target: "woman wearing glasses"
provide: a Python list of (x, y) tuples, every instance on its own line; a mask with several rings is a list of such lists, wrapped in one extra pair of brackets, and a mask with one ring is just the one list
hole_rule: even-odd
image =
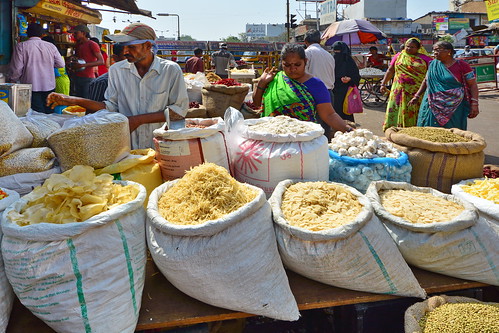
[(478, 89), (475, 74), (469, 64), (463, 61), (454, 59), (454, 50), (452, 44), (442, 41), (436, 43), (433, 48), (433, 52), (436, 60), (431, 62), (426, 77), (414, 98), (415, 99), (425, 91), (423, 100), (420, 107), (417, 125), (423, 127), (427, 126), (451, 128), (467, 129), (467, 118), (474, 118), (479, 114), (478, 97)]

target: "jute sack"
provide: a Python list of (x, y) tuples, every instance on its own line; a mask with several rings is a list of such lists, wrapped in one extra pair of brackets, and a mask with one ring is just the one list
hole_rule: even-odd
[[(473, 205), (454, 196), (442, 193), (433, 189), (417, 187), (410, 184), (385, 181), (372, 182), (365, 195), (370, 199), (376, 214), (383, 223), (394, 240), (407, 263), (426, 270), (454, 277), (481, 282), (493, 285), (499, 285), (499, 235), (488, 221), (479, 216)], [(379, 191), (394, 189), (424, 192), (458, 203), (464, 207), (464, 211), (454, 219), (445, 222), (423, 223), (413, 223), (390, 213), (384, 208), (380, 201)], [(429, 202), (427, 209), (431, 209), (432, 202)]]
[(1, 222), (4, 235), (1, 245), (6, 274), (20, 302), (55, 331), (71, 333), (78, 332), (134, 332), (137, 324), (145, 278), (146, 251), (145, 234), (145, 212), (142, 205), (146, 196), (146, 190), (142, 185), (131, 182), (119, 182), (124, 185), (133, 184), (140, 188), (139, 195), (131, 201), (94, 216), (83, 222), (61, 224), (43, 223), (25, 226), (20, 226), (10, 220), (8, 216), (9, 210), (19, 212), (26, 204), (30, 194), (17, 201), (6, 209)]
[(154, 261), (161, 272), (176, 288), (190, 296), (208, 304), (232, 310), (250, 313), (280, 320), (297, 321), (299, 314), (296, 302), (290, 289), (287, 277), (278, 252), (272, 224), (271, 209), (262, 190), (255, 188), (258, 192), (257, 197), (251, 202), (218, 220), (214, 220), (198, 225), (177, 225), (170, 223), (162, 217), (158, 210), (158, 202), (161, 197), (177, 180), (161, 184), (150, 196), (147, 211), (148, 218), (146, 230), (149, 249)]
[(249, 85), (233, 86), (227, 86), (219, 84), (211, 84), (209, 85), (205, 85), (202, 90), (202, 105), (205, 106), (208, 117), (223, 117), (225, 112), (228, 107), (233, 107), (237, 109), (240, 109), (249, 90)]
[[(0, 332), (5, 332), (8, 325), (10, 315), (14, 299), (14, 294), (6, 275), (5, 272), (3, 259), (0, 250)], [(8, 194), (8, 196), (0, 200), (0, 217), (5, 209), (20, 198), (19, 194), (15, 191), (3, 188), (0, 189)], [(3, 235), (0, 227), (0, 242)]]
[(416, 303), (411, 306), (405, 311), (404, 320), (404, 327), (405, 333), (423, 333), (424, 329), (418, 324), (421, 320), (427, 313), (431, 312), (440, 306), (447, 303), (475, 303), (492, 305), (499, 306), (499, 303), (493, 303), (483, 302), (476, 299), (466, 297), (458, 296), (453, 296), (441, 295), (439, 296), (434, 296), (422, 302)]
[(478, 179), (473, 179), (465, 180), (453, 185), (451, 189), (452, 194), (461, 199), (470, 203), (476, 207), (480, 215), (492, 223), (499, 229), (499, 204), (494, 203), (493, 201), (484, 199), (465, 192), (462, 188), (463, 185), (467, 185), (468, 183), (472, 183), (476, 180), (483, 180), (483, 177)]
[(481, 177), (483, 170), (483, 165), (485, 156), (483, 151), (487, 145), (483, 137), (475, 133), (454, 128), (450, 129), (442, 129), (452, 132), (469, 140), (468, 142), (448, 143), (438, 143), (420, 139), (405, 134), (397, 133), (403, 128), (397, 128), (393, 127), (386, 130), (385, 134), (388, 140), (394, 142), (403, 151), (408, 154), (410, 163), (412, 166), (411, 183), (417, 186), (431, 187), (438, 190), (449, 194), (452, 185), (462, 180), (467, 179)]
[(281, 208), (283, 195), (289, 186), (298, 182), (294, 180), (285, 180), (279, 183), (269, 201), (272, 207), (273, 217), (279, 252), (285, 266), (297, 273), (316, 281), (343, 288), (367, 292), (425, 298), (426, 294), (419, 284), (411, 270), (404, 260), (396, 245), (373, 212), (372, 206), (367, 198), (352, 187), (338, 183), (334, 183), (347, 189), (357, 198), (363, 207), (356, 219), (349, 224), (323, 231), (312, 231), (299, 227), (291, 226), (285, 218)]

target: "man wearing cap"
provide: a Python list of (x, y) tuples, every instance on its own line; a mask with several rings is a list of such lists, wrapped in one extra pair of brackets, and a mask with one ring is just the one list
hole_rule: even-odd
[(104, 65), (104, 60), (99, 45), (93, 41), (90, 40), (89, 30), (86, 25), (81, 24), (76, 26), (72, 31), (76, 41), (75, 54), (78, 59), (83, 59), (85, 63), (72, 62), (70, 65), (71, 73), (72, 94), (79, 97), (88, 98), (88, 93), (89, 85), (96, 76), (95, 73), (95, 66)]
[(236, 67), (238, 65), (235, 61), (234, 57), (227, 49), (227, 43), (219, 43), (219, 49), (221, 50), (215, 52), (212, 54), (211, 65), (215, 68), (215, 72), (219, 77), (224, 78), (228, 78), (228, 74), (227, 69)]
[(128, 117), (131, 135), (132, 149), (146, 148), (153, 147), (153, 131), (169, 120), (178, 120), (185, 117), (188, 107), (188, 96), (181, 68), (177, 63), (164, 59), (155, 56), (156, 42), (156, 34), (152, 28), (142, 23), (136, 22), (126, 27), (121, 33), (105, 37), (125, 46), (123, 52), (127, 61), (123, 61), (113, 64), (109, 69), (108, 87), (105, 93), (105, 101), (101, 102), (75, 97), (52, 93), (47, 100), (47, 104), (53, 107), (57, 105), (79, 105), (86, 108), (90, 112), (106, 109), (119, 112)]
[(54, 72), (54, 68), (60, 68), (65, 67), (65, 63), (56, 46), (41, 39), (43, 32), (42, 25), (35, 23), (28, 24), (27, 33), (29, 39), (16, 45), (10, 65), (11, 74), (10, 78), (12, 82), (19, 82), (25, 84), (32, 84), (31, 108), (36, 111), (46, 113), (52, 113), (53, 111), (45, 105), (45, 101), (50, 92), (54, 91), (56, 86)]

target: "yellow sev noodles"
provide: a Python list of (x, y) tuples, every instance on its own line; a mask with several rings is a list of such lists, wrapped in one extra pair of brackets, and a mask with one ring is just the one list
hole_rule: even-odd
[(37, 187), (27, 196), (29, 202), (18, 212), (13, 210), (8, 213), (9, 219), (21, 226), (40, 223), (51, 223), (60, 224), (85, 221), (94, 216), (119, 205), (126, 203), (135, 199), (139, 192), (139, 188), (134, 185), (113, 184), (113, 176), (106, 174), (95, 176), (92, 167), (88, 166), (77, 165), (61, 174), (53, 174), (42, 185)]
[(347, 224), (353, 221), (361, 211), (362, 206), (355, 195), (343, 187), (335, 184), (324, 182), (304, 182), (294, 184), (288, 187), (283, 196), (281, 208), (284, 216), (290, 225), (307, 229), (311, 231), (320, 231), (330, 229)]
[(383, 190), (379, 192), (381, 203), (386, 210), (393, 215), (400, 217), (412, 223), (430, 223), (450, 221), (459, 215), (464, 209), (464, 207), (454, 202), (433, 195), (429, 193), (405, 190)]
[(488, 178), (483, 179), (485, 180), (476, 180), (461, 186), (463, 191), (474, 196), (488, 200), (494, 202), (495, 204), (499, 204), (499, 178), (494, 179)]
[(170, 188), (163, 194), (158, 203), (159, 212), (169, 223), (180, 225), (194, 225), (201, 224), (207, 221), (219, 219), (224, 216), (236, 210), (255, 199), (257, 191), (237, 181), (231, 177), (228, 171), (224, 168), (211, 163), (206, 163), (195, 167), (189, 171)]

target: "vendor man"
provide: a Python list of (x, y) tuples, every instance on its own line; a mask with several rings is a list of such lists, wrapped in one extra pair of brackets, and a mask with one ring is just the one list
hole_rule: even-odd
[(86, 108), (88, 112), (93, 112), (103, 109), (120, 112), (128, 117), (131, 136), (132, 149), (146, 148), (153, 147), (153, 131), (162, 126), (166, 120), (179, 120), (185, 117), (188, 107), (188, 98), (181, 68), (177, 63), (164, 59), (155, 56), (156, 42), (156, 35), (153, 29), (145, 24), (137, 22), (129, 25), (121, 33), (105, 36), (109, 39), (125, 46), (123, 52), (127, 61), (121, 61), (109, 67), (109, 80), (104, 103), (82, 98), (53, 93), (48, 96), (47, 104), (53, 107), (57, 105), (78, 105)]

